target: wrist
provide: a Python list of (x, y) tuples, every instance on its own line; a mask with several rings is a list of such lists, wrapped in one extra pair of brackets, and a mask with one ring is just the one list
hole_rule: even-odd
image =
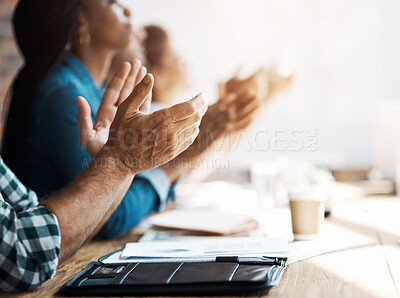
[(176, 164), (172, 162), (169, 162), (159, 167), (166, 175), (169, 179), (171, 184), (174, 184), (181, 176), (183, 170), (181, 167), (177, 168)]
[(107, 146), (104, 146), (97, 156), (93, 158), (93, 162), (95, 167), (105, 167), (112, 170), (114, 172), (123, 177), (131, 175), (135, 175), (139, 172), (128, 166), (124, 161), (124, 159), (118, 151)]

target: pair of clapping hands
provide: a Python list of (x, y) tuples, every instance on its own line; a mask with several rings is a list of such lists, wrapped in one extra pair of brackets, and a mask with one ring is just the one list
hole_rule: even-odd
[(206, 118), (210, 121), (202, 122), (202, 130), (206, 130), (211, 131), (215, 139), (227, 133), (235, 133), (249, 126), (255, 118), (258, 110), (276, 94), (287, 89), (293, 79), (293, 75), (290, 67), (284, 65), (278, 68), (274, 67), (270, 68), (261, 68), (248, 77), (242, 79), (238, 77), (238, 74), (226, 82), (219, 85), (219, 99), (216, 103), (209, 107)]
[(240, 79), (237, 74), (232, 78), (219, 86), (221, 97), (225, 94), (234, 93), (238, 94), (242, 93), (246, 90), (253, 90), (253, 92), (262, 103), (266, 103), (276, 94), (288, 88), (294, 79), (293, 72), (290, 66), (283, 64), (278, 67), (264, 68), (260, 68), (247, 78)]
[(94, 123), (92, 122), (90, 105), (83, 97), (77, 97), (78, 111), (77, 117), (79, 129), (79, 141), (81, 145), (93, 159), (101, 150), (111, 150), (114, 156), (134, 173), (142, 172), (161, 165), (169, 161), (188, 148), (194, 141), (198, 135), (200, 122), (207, 110), (207, 104), (204, 96), (200, 94), (190, 100), (165, 109), (160, 110), (150, 114), (145, 106), (149, 103), (154, 82), (154, 78), (137, 59), (131, 63), (125, 62), (116, 73), (110, 82), (105, 92)]

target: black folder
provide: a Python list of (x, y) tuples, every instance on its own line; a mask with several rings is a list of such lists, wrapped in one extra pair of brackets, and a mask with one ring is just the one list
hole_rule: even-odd
[(217, 256), (214, 261), (185, 261), (115, 263), (110, 264), (103, 262), (110, 254), (101, 258), (96, 262), (91, 263), (60, 289), (60, 294), (66, 296), (164, 296), (229, 295), (240, 295), (262, 290), (268, 290), (278, 284), (286, 267), (287, 258), (268, 257), (264, 256), (257, 258), (242, 258), (235, 256)]

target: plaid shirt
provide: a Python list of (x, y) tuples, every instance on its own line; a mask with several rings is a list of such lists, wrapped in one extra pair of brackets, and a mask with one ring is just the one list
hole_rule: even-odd
[(38, 206), (38, 200), (36, 194), (22, 184), (0, 158), (0, 254), (0, 291), (24, 291), (33, 290), (46, 280), (54, 276), (58, 263), (58, 258), (61, 240), (59, 226), (56, 216), (43, 206)]

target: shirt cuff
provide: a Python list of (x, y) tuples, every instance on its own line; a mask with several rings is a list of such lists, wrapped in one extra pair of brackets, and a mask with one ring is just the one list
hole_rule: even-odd
[(139, 178), (147, 180), (154, 188), (159, 198), (159, 203), (158, 207), (155, 211), (162, 211), (165, 206), (170, 194), (171, 183), (168, 177), (163, 170), (162, 170), (158, 168), (154, 168), (145, 172), (142, 172), (136, 175)]

